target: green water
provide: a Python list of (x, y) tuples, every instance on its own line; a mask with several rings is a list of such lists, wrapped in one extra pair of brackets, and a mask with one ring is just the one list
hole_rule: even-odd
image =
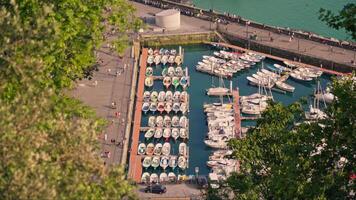
[(248, 19), (258, 22), (281, 27), (287, 27), (309, 31), (323, 35), (340, 39), (349, 39), (344, 29), (338, 31), (328, 27), (326, 24), (318, 19), (318, 12), (320, 8), (328, 9), (334, 12), (337, 12), (342, 9), (345, 4), (353, 2), (355, 3), (355, 0), (193, 0), (195, 6), (207, 9), (212, 8), (221, 12), (228, 12), (232, 14), (236, 14)]
[[(183, 171), (178, 169), (178, 167), (173, 171), (177, 174), (182, 174), (195, 175), (195, 167), (199, 167), (199, 173), (206, 176), (210, 170), (206, 165), (208, 157), (212, 150), (204, 144), (204, 139), (208, 130), (205, 116), (203, 112), (203, 104), (209, 102), (219, 102), (219, 98), (212, 98), (207, 96), (205, 92), (207, 88), (211, 87), (212, 83), (218, 86), (218, 79), (206, 74), (198, 72), (194, 69), (198, 62), (202, 60), (202, 55), (212, 55), (215, 50), (209, 46), (201, 45), (191, 45), (187, 46), (183, 46), (184, 50), (184, 61), (183, 66), (188, 67), (191, 83), (190, 87), (187, 90), (190, 96), (190, 111), (188, 115), (189, 121), (189, 139), (188, 143), (189, 149), (189, 168)], [(292, 103), (304, 96), (309, 96), (313, 93), (315, 86), (315, 82), (309, 83), (304, 83), (296, 82), (290, 79), (286, 82), (296, 87), (295, 92), (284, 94), (273, 92), (272, 91), (275, 101), (280, 102), (287, 105)], [(232, 79), (233, 87), (239, 87), (240, 95), (249, 95), (258, 91), (258, 88), (248, 84), (246, 77), (256, 72), (261, 67), (261, 63), (247, 70), (240, 72)], [(181, 141), (180, 140), (175, 142), (171, 139), (172, 150), (171, 154), (177, 154), (178, 150), (178, 145)], [(164, 90), (162, 81), (155, 81), (153, 88), (153, 90), (159, 91)], [(320, 80), (323, 87), (330, 81), (330, 77), (326, 75), (323, 75)], [(154, 74), (159, 75), (163, 69), (161, 65), (154, 67)], [(143, 115), (141, 126), (147, 126), (148, 115)], [(248, 126), (256, 124), (252, 121), (243, 121), (241, 126)], [(266, 59), (263, 65), (272, 65), (277, 62), (272, 60)], [(150, 168), (144, 171), (154, 172), (159, 173), (163, 170)], [(140, 135), (140, 142), (145, 142), (144, 133)], [(163, 139), (159, 140), (151, 140), (155, 143), (164, 143)], [(225, 81), (225, 86), (229, 85), (228, 81)], [(167, 172), (172, 171), (168, 167), (166, 171)], [(178, 47), (164, 47), (167, 48), (174, 48), (178, 49)]]

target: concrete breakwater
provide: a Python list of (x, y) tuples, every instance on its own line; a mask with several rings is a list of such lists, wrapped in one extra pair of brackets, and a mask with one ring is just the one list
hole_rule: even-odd
[(171, 9), (169, 8), (178, 9), (182, 12), (181, 13), (189, 16), (193, 16), (204, 20), (213, 21), (221, 20), (224, 24), (230, 22), (239, 24), (244, 25), (248, 24), (248, 26), (256, 28), (261, 29), (275, 33), (282, 34), (290, 36), (292, 35), (295, 37), (333, 46), (347, 49), (356, 51), (356, 42), (344, 41), (333, 38), (330, 38), (319, 35), (313, 33), (300, 30), (295, 30), (290, 28), (280, 27), (271, 26), (252, 21), (251, 20), (242, 18), (241, 16), (229, 14), (224, 14), (211, 10), (207, 10), (199, 8), (166, 0), (131, 0), (137, 2), (142, 3), (163, 9)]
[(150, 47), (166, 45), (189, 44), (198, 44), (206, 42), (216, 41), (217, 40), (217, 36), (214, 32), (210, 31), (209, 31), (204, 32), (184, 33), (176, 33), (154, 34), (142, 34), (140, 38), (141, 44), (143, 46), (152, 46)]

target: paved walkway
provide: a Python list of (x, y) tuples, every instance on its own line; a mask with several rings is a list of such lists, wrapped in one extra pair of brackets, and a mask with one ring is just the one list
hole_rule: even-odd
[(159, 194), (145, 193), (144, 191), (145, 185), (139, 185), (137, 191), (136, 189), (136, 194), (137, 194), (140, 200), (164, 199), (175, 200), (195, 199), (197, 200), (204, 199), (202, 191), (197, 188), (196, 186), (197, 185), (181, 183), (183, 184), (179, 184), (165, 185), (168, 191), (164, 194)]

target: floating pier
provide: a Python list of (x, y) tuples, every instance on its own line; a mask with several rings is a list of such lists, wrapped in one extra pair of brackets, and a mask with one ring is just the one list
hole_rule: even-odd
[(237, 138), (241, 138), (241, 115), (240, 111), (239, 96), (239, 90), (237, 87), (237, 89), (232, 91), (233, 101), (234, 114), (235, 122), (235, 137)]

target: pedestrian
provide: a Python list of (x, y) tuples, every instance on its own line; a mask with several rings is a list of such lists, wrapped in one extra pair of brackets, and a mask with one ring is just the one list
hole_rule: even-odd
[(273, 37), (270, 37), (270, 41), (273, 42)]
[(115, 139), (111, 139), (111, 143), (115, 143)]
[(109, 69), (108, 67), (107, 71), (110, 76), (111, 71), (110, 67)]
[(293, 41), (292, 40), (292, 37), (289, 37), (289, 42)]
[(98, 85), (98, 81), (96, 79), (93, 84), (94, 88), (95, 87)]
[(111, 104), (112, 109), (116, 109), (117, 108), (116, 105), (117, 105), (115, 101), (114, 100)]
[(118, 77), (120, 75), (118, 70), (117, 72), (116, 70), (116, 77)]
[(104, 135), (104, 140), (107, 141), (108, 137), (106, 133)]

